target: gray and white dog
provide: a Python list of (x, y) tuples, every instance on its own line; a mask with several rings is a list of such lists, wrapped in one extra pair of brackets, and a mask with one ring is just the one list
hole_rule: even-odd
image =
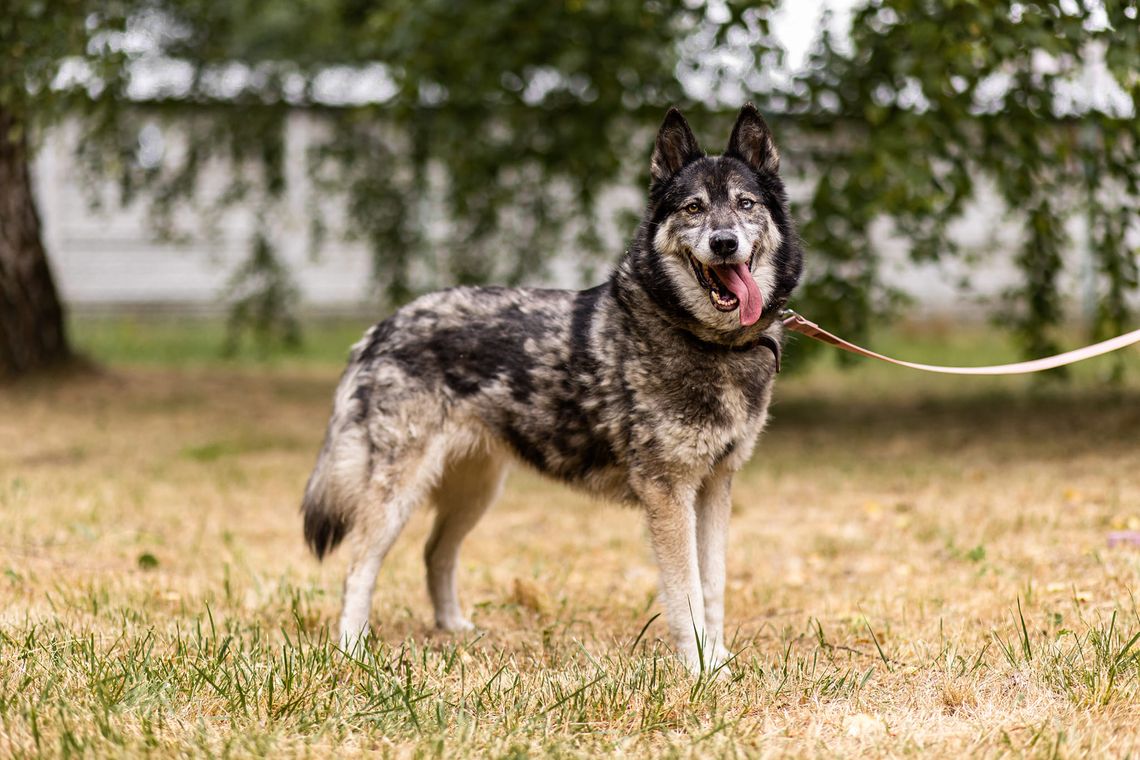
[(337, 391), (327, 434), (303, 499), (305, 539), (320, 558), (346, 538), (352, 552), (340, 623), (341, 646), (354, 648), (368, 630), (372, 592), (381, 563), (415, 507), (427, 500), (436, 506), (434, 525), (425, 549), (427, 580), (437, 627), (453, 632), (471, 629), (457, 598), (455, 573), (460, 544), (496, 497), (511, 459), (597, 496), (642, 507), (647, 517), (669, 630), (681, 659), (692, 669), (718, 666), (730, 657), (724, 645), (725, 554), (733, 475), (748, 459), (765, 422), (783, 332), (778, 313), (799, 280), (803, 261), (778, 172), (779, 159), (769, 128), (750, 103), (742, 108), (723, 156), (705, 156), (682, 114), (671, 108), (655, 140), (648, 205), (631, 246), (606, 283), (585, 291), (459, 287), (421, 297), (370, 329), (354, 347)]

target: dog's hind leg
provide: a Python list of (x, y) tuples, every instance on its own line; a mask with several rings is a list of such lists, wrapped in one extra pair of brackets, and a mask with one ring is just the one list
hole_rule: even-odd
[(446, 441), (440, 437), (416, 456), (397, 457), (395, 461), (404, 463), (404, 467), (389, 467), (375, 471), (365, 497), (367, 503), (360, 511), (358, 523), (349, 537), (352, 559), (344, 587), (343, 611), (340, 621), (340, 645), (347, 651), (353, 651), (368, 633), (373, 591), (382, 562), (402, 530), (411, 514), (424, 499), (439, 476), (445, 454)]
[(346, 651), (351, 652), (359, 646), (368, 633), (373, 591), (382, 562), (402, 528), (402, 524), (392, 526), (372, 535), (364, 531), (358, 533), (359, 539), (353, 541), (353, 557), (344, 583), (343, 606), (340, 621), (340, 646)]
[(473, 624), (463, 616), (459, 602), (456, 585), (456, 574), (458, 554), (462, 541), (479, 520), (500, 492), (506, 469), (506, 460), (498, 453), (481, 451), (449, 463), (432, 494), (437, 510), (433, 528), (424, 550), (428, 587), (433, 606), (436, 626), (443, 631), (464, 631), (473, 629)]
[(411, 494), (401, 495), (385, 499), (376, 510), (379, 514), (371, 515), (350, 537), (352, 558), (344, 586), (343, 607), (340, 622), (340, 646), (347, 651), (355, 649), (368, 634), (373, 592), (378, 574), (383, 561), (419, 500)]

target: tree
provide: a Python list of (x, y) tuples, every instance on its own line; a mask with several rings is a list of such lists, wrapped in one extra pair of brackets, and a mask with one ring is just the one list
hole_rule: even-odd
[(64, 331), (61, 308), (42, 245), (40, 226), (30, 179), (27, 142), (18, 122), (0, 107), (0, 133), (7, 136), (0, 144), (0, 207), (0, 365), (17, 373), (69, 358), (69, 350)]
[(17, 374), (66, 361), (71, 357), (62, 310), (43, 245), (31, 179), (32, 120), (45, 127), (67, 110), (92, 113), (98, 108), (92, 100), (54, 91), (52, 85), (65, 61), (74, 56), (88, 56), (92, 72), (102, 74), (105, 89), (116, 86), (114, 56), (91, 45), (99, 32), (118, 21), (111, 10), (85, 24), (86, 4), (69, 0), (53, 4), (15, 1), (0, 14), (0, 377)]

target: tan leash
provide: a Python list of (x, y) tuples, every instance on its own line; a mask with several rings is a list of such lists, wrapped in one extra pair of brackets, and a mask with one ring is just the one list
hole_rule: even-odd
[(1034, 360), (994, 366), (960, 367), (921, 364), (892, 358), (869, 350), (844, 340), (827, 331), (790, 309), (782, 311), (784, 328), (852, 353), (905, 367), (928, 372), (961, 375), (1007, 375), (1032, 373), (1067, 365), (1112, 352), (1140, 342), (1140, 329), (1091, 345), (1053, 356)]

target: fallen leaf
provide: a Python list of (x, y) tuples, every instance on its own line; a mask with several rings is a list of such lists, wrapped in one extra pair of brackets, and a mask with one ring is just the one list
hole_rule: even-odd
[(515, 578), (513, 588), (512, 601), (517, 604), (539, 614), (545, 614), (550, 608), (550, 603), (548, 597), (538, 585), (529, 579)]
[(864, 512), (870, 519), (875, 520), (881, 517), (884, 509), (881, 503), (873, 500), (869, 500), (864, 502), (862, 507)]
[(882, 721), (877, 718), (865, 713), (857, 713), (857, 714), (846, 717), (844, 721), (844, 727), (848, 735), (854, 737), (870, 737), (884, 734), (886, 729)]

